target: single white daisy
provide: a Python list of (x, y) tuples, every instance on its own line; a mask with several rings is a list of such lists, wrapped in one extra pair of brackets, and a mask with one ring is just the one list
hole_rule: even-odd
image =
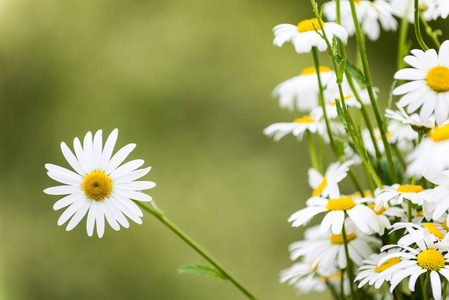
[(135, 147), (137, 144), (129, 144), (120, 149), (116, 154), (112, 155), (119, 131), (115, 128), (109, 136), (103, 148), (102, 143), (102, 130), (97, 131), (93, 139), (91, 131), (85, 135), (83, 146), (78, 138), (74, 139), (75, 156), (64, 142), (61, 143), (62, 154), (75, 172), (62, 167), (51, 164), (45, 165), (49, 177), (63, 184), (59, 186), (47, 188), (44, 192), (51, 195), (68, 195), (55, 203), (53, 207), (55, 211), (68, 206), (59, 219), (57, 225), (62, 225), (70, 219), (66, 229), (68, 231), (74, 228), (83, 218), (87, 213), (87, 234), (92, 236), (96, 224), (97, 233), (100, 238), (104, 235), (105, 219), (114, 230), (119, 230), (120, 226), (129, 227), (129, 223), (125, 216), (139, 224), (143, 215), (139, 208), (131, 199), (142, 201), (152, 201), (151, 197), (138, 191), (154, 188), (155, 183), (148, 181), (135, 181), (150, 172), (150, 168), (136, 170), (143, 165), (144, 161), (139, 159), (120, 165)]
[(360, 272), (355, 279), (355, 281), (360, 281), (358, 287), (359, 289), (366, 284), (373, 285), (377, 289), (379, 289), (385, 281), (390, 281), (392, 277), (391, 268), (401, 262), (401, 259), (398, 257), (393, 257), (389, 259), (381, 264), (379, 264), (379, 261), (389, 254), (395, 253), (400, 250), (395, 249), (391, 249), (387, 252), (375, 253), (368, 258), (363, 261), (363, 265), (359, 269)]
[(377, 221), (377, 217), (373, 210), (363, 204), (358, 200), (354, 201), (350, 196), (342, 196), (332, 199), (327, 199), (320, 197), (313, 197), (308, 199), (306, 203), (307, 207), (294, 213), (287, 221), (292, 222), (292, 227), (298, 227), (305, 224), (316, 215), (326, 211), (326, 214), (323, 219), (320, 226), (320, 232), (323, 234), (331, 230), (333, 234), (340, 234), (347, 214), (350, 220), (352, 220), (359, 230), (360, 229), (363, 233), (380, 232), (380, 227)]
[[(296, 76), (281, 83), (273, 90), (273, 97), (279, 97), (279, 104), (281, 108), (286, 108), (291, 111), (295, 109), (308, 112), (319, 106), (319, 91), (320, 93), (317, 77), (317, 72), (315, 67), (308, 67), (303, 70), (300, 75)], [(325, 66), (320, 66), (319, 69), (321, 82), (325, 90), (336, 90), (337, 88), (335, 73), (329, 68)]]
[[(401, 18), (405, 15), (410, 23), (414, 23), (414, 0), (391, 0), (390, 3), (393, 14)], [(435, 0), (419, 0), (418, 8), (423, 14), (424, 19), (428, 21), (436, 19), (439, 13), (438, 12), (439, 9)]]
[[(380, 35), (380, 27), (387, 31), (396, 30), (397, 26), (397, 22), (393, 16), (390, 4), (382, 0), (376, 0), (372, 2), (367, 0), (361, 0), (359, 1), (354, 1), (357, 17), (363, 31), (367, 35), (370, 40), (377, 40)], [(350, 36), (355, 35), (355, 30), (350, 3), (348, 0), (341, 0), (340, 4), (341, 24), (347, 29)], [(330, 21), (336, 21), (336, 2), (334, 0), (328, 3), (327, 2), (323, 12)]]
[[(278, 141), (286, 135), (291, 134), (301, 140), (305, 132), (316, 133), (322, 136), (327, 143), (328, 138), (325, 121), (313, 116), (305, 116), (300, 118), (296, 118), (293, 122), (284, 122), (271, 124), (271, 125), (264, 129), (263, 133), (267, 136), (272, 137), (276, 141)], [(336, 134), (343, 133), (344, 129), (341, 123), (332, 122), (331, 130)]]
[[(281, 24), (274, 27), (273, 29), (275, 37), (273, 44), (280, 47), (286, 42), (292, 42), (297, 53), (307, 53), (311, 51), (312, 47), (316, 47), (319, 51), (327, 51), (327, 44), (318, 33), (322, 34), (320, 25), (317, 19), (313, 18), (314, 19), (309, 19), (299, 22), (297, 26), (289, 24)], [(332, 41), (334, 36), (340, 39), (345, 44), (347, 43), (348, 33), (344, 27), (333, 22), (324, 22), (322, 24), (326, 35), (329, 41)]]
[[(441, 300), (441, 281), (440, 274), (449, 280), (449, 265), (445, 264), (449, 261), (449, 254), (447, 251), (447, 243), (441, 242), (425, 228), (424, 236), (416, 235), (415, 240), (416, 248), (397, 245), (392, 246), (405, 250), (387, 255), (379, 261), (382, 263), (394, 257), (401, 258), (401, 262), (394, 266), (397, 268), (391, 280), (390, 292), (393, 292), (394, 288), (403, 280), (409, 276), (409, 288), (412, 293), (415, 289), (415, 284), (418, 278), (423, 274), (429, 274), (432, 293), (435, 300)], [(383, 248), (388, 248), (393, 247), (390, 245)]]
[(449, 169), (449, 157), (447, 154), (449, 150), (449, 124), (441, 126), (437, 126), (429, 132), (429, 136), (423, 138), (420, 144), (416, 148), (416, 149), (407, 156), (407, 160), (409, 163), (406, 172), (409, 177), (415, 175), (417, 179), (421, 178), (423, 174), (427, 174), (438, 173), (443, 171)]
[(413, 68), (400, 69), (393, 78), (400, 80), (409, 80), (410, 82), (401, 85), (394, 89), (393, 95), (403, 95), (397, 105), (402, 107), (407, 106), (407, 112), (412, 113), (421, 107), (420, 114), (421, 121), (425, 123), (434, 113), (437, 124), (441, 124), (445, 122), (448, 116), (449, 110), (449, 41), (445, 41), (441, 46), (438, 53), (433, 48), (425, 51), (415, 49), (410, 52), (414, 55), (405, 56), (404, 60)]
[(335, 162), (330, 164), (325, 172), (324, 176), (313, 168), (308, 169), (309, 184), (313, 190), (312, 195), (313, 197), (320, 196), (325, 197), (338, 198), (340, 195), (338, 184), (340, 182), (346, 177), (350, 166), (352, 165), (352, 161), (346, 161), (342, 163), (340, 162)]
[[(305, 240), (293, 243), (289, 247), (291, 260), (295, 260), (301, 257), (307, 262), (311, 262), (311, 267), (315, 268), (319, 271), (326, 272), (335, 267), (335, 263), (341, 269), (346, 268), (347, 264), (344, 247), (343, 237), (342, 234), (334, 234), (328, 233), (321, 235), (316, 227), (312, 227), (316, 237), (310, 240)], [(373, 246), (377, 248), (381, 246), (381, 241), (374, 237), (367, 235), (355, 230), (354, 225), (347, 221), (346, 234), (350, 259), (357, 265), (361, 265), (363, 261), (373, 253), (372, 248)]]
[(385, 117), (386, 117), (400, 122), (405, 125), (410, 125), (415, 131), (420, 132), (426, 132), (435, 127), (435, 120), (434, 116), (432, 116), (424, 122), (422, 121), (417, 113), (414, 113), (410, 115), (406, 113), (402, 106), (398, 106), (398, 111), (394, 111), (390, 109), (386, 109)]
[(402, 203), (404, 199), (409, 200), (413, 203), (418, 205), (422, 205), (425, 199), (424, 194), (424, 189), (419, 185), (403, 185), (395, 184), (391, 186), (384, 186), (382, 190), (378, 189), (375, 192), (376, 204), (375, 209), (379, 210), (390, 202), (390, 205), (397, 205)]

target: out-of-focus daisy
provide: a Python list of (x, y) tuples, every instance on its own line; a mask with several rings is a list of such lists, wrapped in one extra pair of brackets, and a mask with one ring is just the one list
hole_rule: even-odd
[(416, 243), (418, 236), (420, 240), (424, 239), (425, 235), (428, 232), (436, 238), (441, 241), (445, 238), (447, 231), (441, 223), (437, 222), (422, 222), (418, 223), (412, 222), (413, 223), (405, 222), (399, 222), (392, 225), (393, 230), (406, 229), (407, 234), (403, 235), (398, 241), (397, 244), (401, 246), (406, 247)]
[(417, 179), (421, 178), (423, 173), (427, 174), (438, 173), (449, 168), (449, 155), (447, 155), (449, 150), (449, 123), (440, 127), (436, 127), (429, 133), (429, 137), (423, 138), (422, 142), (418, 145), (414, 151), (410, 153), (407, 157), (409, 164), (406, 171), (409, 176), (415, 175)]
[(405, 198), (413, 203), (418, 205), (422, 205), (424, 200), (424, 191), (421, 185), (403, 185), (395, 184), (391, 186), (384, 186), (382, 190), (377, 189), (375, 193), (376, 199), (376, 204), (375, 209), (379, 210), (390, 202), (390, 205), (394, 205), (401, 204)]
[(376, 232), (380, 232), (380, 227), (377, 221), (377, 217), (373, 210), (358, 201), (354, 201), (350, 196), (340, 196), (339, 198), (327, 199), (320, 197), (313, 197), (307, 200), (307, 207), (292, 214), (288, 221), (291, 222), (293, 227), (298, 227), (305, 224), (316, 215), (323, 212), (327, 212), (320, 225), (320, 232), (323, 234), (331, 230), (333, 234), (340, 234), (347, 214), (348, 216), (361, 231), (365, 233)]
[[(429, 197), (429, 201), (435, 204), (433, 208), (433, 213), (432, 218), (437, 219), (441, 218), (446, 213), (449, 208), (449, 170), (446, 170), (440, 173), (428, 173), (423, 176), (430, 182), (436, 185), (438, 185), (430, 191)], [(446, 220), (446, 222), (449, 222), (449, 214)]]
[[(325, 272), (333, 268), (336, 262), (339, 268), (344, 269), (347, 265), (342, 234), (332, 234), (328, 233), (321, 236), (314, 227), (314, 230), (319, 237), (311, 240), (305, 240), (297, 242), (291, 244), (289, 248), (291, 252), (291, 259), (294, 260), (303, 257), (306, 262), (311, 262), (311, 267)], [(353, 224), (347, 223), (346, 230), (346, 234), (348, 243), (349, 257), (355, 264), (360, 266), (363, 260), (372, 254), (372, 247), (380, 247), (381, 243), (379, 239), (373, 237), (354, 230)]]
[(430, 283), (434, 299), (438, 300), (441, 299), (441, 281), (440, 274), (449, 280), (449, 266), (445, 264), (449, 261), (449, 255), (446, 243), (442, 243), (426, 230), (424, 232), (424, 237), (417, 236), (415, 241), (418, 248), (406, 247), (398, 245), (396, 246), (405, 250), (394, 253), (385, 256), (380, 262), (384, 262), (394, 257), (402, 258), (400, 262), (396, 265), (397, 269), (391, 280), (390, 292), (393, 292), (394, 288), (403, 280), (407, 277), (409, 277), (409, 288), (413, 293), (416, 281), (423, 273), (430, 274)]
[[(354, 1), (358, 20), (361, 24), (362, 30), (367, 35), (370, 40), (378, 40), (380, 33), (380, 27), (387, 31), (396, 30), (397, 26), (397, 22), (393, 16), (390, 4), (382, 0), (376, 0), (372, 2), (367, 0), (362, 0), (358, 1)], [(349, 35), (354, 35), (355, 31), (354, 22), (352, 18), (352, 13), (349, 0), (340, 0), (341, 23), (348, 31)], [(336, 2), (334, 0), (327, 3), (323, 11), (327, 18), (332, 21), (336, 21)]]
[[(393, 14), (401, 18), (405, 15), (410, 23), (414, 23), (414, 0), (391, 0), (390, 3)], [(429, 21), (437, 18), (438, 14), (438, 8), (435, 0), (419, 0), (418, 8), (423, 15), (425, 20)]]
[(413, 68), (400, 69), (393, 78), (403, 80), (410, 80), (410, 82), (404, 84), (394, 89), (393, 95), (403, 95), (397, 105), (402, 107), (407, 106), (407, 112), (412, 113), (421, 107), (419, 115), (424, 124), (431, 116), (434, 112), (437, 124), (441, 124), (446, 121), (449, 111), (449, 41), (445, 41), (441, 46), (438, 54), (433, 48), (425, 51), (415, 49), (410, 52), (414, 55), (407, 56), (403, 59)]
[(59, 219), (57, 225), (62, 225), (70, 219), (66, 229), (71, 231), (87, 213), (87, 234), (92, 236), (96, 224), (97, 233), (100, 238), (104, 235), (105, 219), (114, 230), (119, 230), (121, 225), (126, 228), (130, 226), (126, 216), (140, 225), (143, 214), (139, 208), (131, 199), (142, 201), (151, 201), (151, 197), (138, 191), (153, 188), (155, 184), (149, 181), (135, 181), (148, 173), (150, 168), (136, 170), (144, 164), (144, 160), (134, 160), (119, 166), (137, 145), (129, 144), (120, 149), (113, 157), (112, 155), (119, 131), (115, 128), (109, 136), (103, 148), (102, 143), (102, 130), (97, 131), (93, 139), (90, 131), (85, 135), (83, 146), (78, 138), (74, 139), (75, 156), (63, 141), (60, 145), (64, 156), (75, 172), (52, 164), (46, 164), (47, 174), (53, 179), (62, 183), (63, 185), (45, 189), (44, 192), (51, 195), (68, 195), (54, 203), (54, 209), (58, 210), (68, 206)]
[(339, 190), (338, 183), (346, 177), (349, 170), (349, 167), (352, 163), (352, 161), (347, 161), (342, 163), (340, 162), (331, 163), (328, 167), (323, 177), (318, 171), (313, 168), (308, 169), (309, 185), (313, 188), (312, 196), (314, 197), (318, 196), (336, 198), (340, 196), (340, 192)]
[(398, 257), (393, 257), (379, 265), (379, 261), (385, 257), (385, 256), (400, 251), (396, 249), (392, 249), (387, 252), (377, 253), (370, 255), (370, 257), (363, 261), (363, 266), (359, 267), (360, 272), (355, 279), (355, 281), (360, 281), (358, 288), (360, 288), (366, 284), (373, 285), (377, 289), (379, 289), (385, 281), (390, 281), (392, 276), (392, 267), (398, 264), (402, 260)]
[[(273, 91), (273, 96), (279, 96), (279, 104), (281, 108), (286, 108), (293, 111), (296, 105), (296, 108), (301, 111), (310, 111), (319, 105), (318, 97), (319, 93), (319, 87), (317, 77), (317, 72), (315, 67), (308, 67), (302, 71), (300, 75), (287, 80), (279, 84)], [(336, 75), (331, 69), (325, 66), (320, 66), (319, 68), (321, 81), (326, 90), (332, 86), (333, 86), (332, 90), (336, 90)]]
[(379, 233), (380, 235), (384, 235), (385, 229), (390, 227), (391, 225), (390, 219), (399, 218), (403, 218), (405, 214), (403, 209), (398, 207), (389, 206), (389, 205), (382, 207), (378, 210), (375, 209), (375, 203), (371, 203), (373, 204), (366, 205), (374, 211), (377, 216), (378, 223), (380, 228)]
[(390, 109), (386, 109), (386, 117), (400, 122), (405, 125), (410, 125), (415, 131), (424, 133), (429, 131), (429, 130), (434, 128), (435, 124), (435, 119), (433, 115), (428, 119), (423, 122), (417, 113), (415, 113), (408, 115), (402, 107), (398, 106), (398, 111), (394, 111)]
[[(272, 124), (263, 130), (264, 134), (271, 137), (276, 141), (278, 141), (289, 133), (301, 140), (305, 132), (316, 133), (323, 136), (324, 140), (328, 141), (326, 126), (325, 121), (313, 116), (305, 116), (300, 118), (296, 118), (293, 122), (284, 122)], [(331, 130), (336, 134), (339, 134), (345, 131), (341, 123), (332, 122)]]
[[(327, 44), (318, 33), (322, 34), (320, 25), (317, 19), (313, 18), (314, 19), (309, 19), (299, 22), (297, 26), (289, 24), (281, 24), (274, 27), (273, 29), (275, 37), (273, 44), (280, 47), (286, 42), (292, 42), (297, 53), (307, 53), (311, 51), (312, 47), (316, 47), (320, 51), (327, 51)], [(340, 39), (345, 44), (347, 43), (348, 33), (344, 27), (333, 22), (326, 22), (322, 23), (326, 35), (330, 42), (334, 36)]]
[(436, 9), (439, 13), (442, 18), (446, 19), (449, 14), (449, 1), (445, 0), (437, 0), (437, 9)]

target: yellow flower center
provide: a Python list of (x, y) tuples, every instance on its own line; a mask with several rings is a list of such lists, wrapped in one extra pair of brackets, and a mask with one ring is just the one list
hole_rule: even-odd
[(442, 224), (443, 228), (447, 230), (448, 232), (449, 230), (449, 226), (448, 228), (447, 223), (445, 219)]
[(371, 204), (367, 206), (370, 208), (378, 215), (383, 214), (381, 213), (385, 212), (386, 208), (384, 207), (383, 206), (380, 210), (376, 210), (374, 209), (375, 205), (376, 204)]
[(417, 216), (420, 217), (418, 216), (423, 216), (423, 210), (419, 210), (418, 212), (417, 210)]
[(396, 191), (402, 193), (418, 193), (423, 191), (423, 188), (419, 185), (400, 185), (397, 189)]
[[(307, 19), (302, 21), (298, 23), (297, 28), (298, 31), (301, 32), (306, 32), (318, 30), (321, 30), (320, 24), (316, 18), (311, 18), (313, 19)], [(324, 24), (322, 22), (322, 24), (324, 28)]]
[[(305, 68), (301, 73), (301, 75), (307, 75), (316, 74), (317, 72), (315, 67), (307, 67), (309, 68)], [(324, 66), (320, 66), (319, 68), (319, 72), (322, 73), (333, 71), (328, 67)]]
[(432, 249), (426, 249), (417, 255), (417, 261), (418, 265), (424, 269), (431, 271), (438, 271), (445, 266), (445, 261), (444, 257), (439, 251)]
[(449, 91), (449, 68), (442, 66), (437, 66), (433, 68), (427, 73), (426, 81), (428, 86), (433, 90), (438, 93), (442, 93), (447, 92)]
[(436, 142), (443, 141), (449, 139), (449, 124), (445, 124), (447, 125), (441, 126), (442, 127), (437, 126), (429, 133), (429, 137), (434, 141)]
[(341, 278), (341, 272), (333, 274), (331, 274), (331, 275), (327, 277), (323, 276), (320, 276), (320, 280), (324, 282), (324, 281), (329, 280), (336, 280)]
[(108, 196), (111, 192), (112, 184), (110, 178), (104, 173), (99, 171), (95, 171), (88, 174), (84, 179), (82, 184), (83, 190), (87, 197), (93, 200), (97, 201), (102, 200)]
[(315, 189), (313, 190), (312, 195), (314, 197), (315, 197), (321, 194), (326, 186), (327, 186), (327, 178), (325, 177), (323, 177), (323, 179), (319, 186)]
[(355, 204), (352, 198), (348, 196), (341, 196), (340, 198), (334, 199), (329, 199), (327, 205), (326, 204), (326, 209), (331, 210), (348, 210), (352, 209), (355, 205)]
[(387, 260), (379, 266), (376, 265), (375, 269), (374, 271), (378, 273), (379, 273), (387, 269), (400, 262), (401, 262), (401, 259), (397, 257), (394, 257)]
[(428, 229), (430, 233), (434, 235), (436, 237), (442, 240), (444, 238), (444, 234), (433, 224), (431, 223), (427, 223), (423, 225), (423, 229), (424, 228)]
[(294, 123), (300, 123), (298, 124), (307, 123), (312, 123), (316, 121), (312, 118), (308, 116), (305, 116), (301, 118), (296, 118), (294, 121)]
[[(335, 245), (340, 245), (344, 244), (343, 235), (341, 234), (332, 234), (330, 238), (331, 243)], [(357, 237), (356, 233), (346, 234), (347, 241), (348, 243), (353, 240)]]

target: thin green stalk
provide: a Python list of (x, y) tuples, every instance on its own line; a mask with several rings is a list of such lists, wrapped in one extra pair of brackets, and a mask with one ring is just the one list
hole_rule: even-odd
[(410, 2), (408, 2), (406, 12), (402, 18), (401, 20), (400, 27), (398, 43), (397, 62), (397, 70), (398, 70), (402, 69), (404, 65), (403, 59), (404, 53), (405, 55), (404, 47), (406, 43), (408, 30), (409, 26), (408, 17), (408, 11), (410, 8)]
[(319, 140), (320, 152), (320, 170), (323, 175), (325, 171), (326, 162), (325, 155), (325, 143), (323, 137), (320, 135), (318, 135)]
[(161, 212), (155, 209), (148, 206), (142, 202), (138, 201), (134, 201), (143, 209), (152, 215), (167, 227), (187, 244), (205, 259), (210, 263), (226, 277), (236, 287), (244, 294), (250, 299), (256, 299), (256, 297), (246, 288), (211, 255), (184, 232), (177, 226), (173, 223)]
[[(339, 161), (343, 161), (339, 154), (339, 153), (336, 147), (334, 137), (330, 125), (329, 119), (328, 119), (325, 105), (324, 100), (323, 86), (321, 80), (319, 68), (320, 64), (319, 63), (318, 51), (316, 47), (313, 47), (312, 50), (315, 68), (317, 73), (317, 77), (319, 86), (319, 99), (320, 105), (323, 110), (323, 117), (325, 121), (327, 131), (331, 147), (335, 155), (339, 160)], [(354, 184), (361, 194), (363, 194), (363, 189), (361, 186), (359, 181), (351, 168), (348, 173)]]
[(394, 291), (394, 295), (395, 293), (396, 297), (398, 300), (402, 300), (402, 294), (399, 290), (399, 288), (395, 288)]
[(420, 12), (420, 19), (426, 30), (427, 35), (431, 38), (437, 47), (439, 48), (441, 45), (439, 41), (437, 36), (434, 33), (432, 29), (427, 22), (424, 17), (422, 12)]
[[(363, 167), (367, 183), (368, 186), (372, 194), (374, 195), (374, 188), (370, 175), (369, 171), (364, 164)], [(364, 197), (364, 195), (361, 196)]]
[(312, 133), (311, 132), (307, 132), (309, 148), (311, 162), (314, 169), (315, 169), (318, 171), (320, 171), (316, 154), (316, 151)]
[(384, 124), (377, 102), (374, 94), (370, 72), (364, 41), (363, 35), (361, 31), (360, 25), (357, 18), (355, 7), (354, 0), (349, 0), (350, 4), (356, 33), (356, 37), (358, 45), (359, 51), (362, 61), (364, 71), (364, 75), (366, 79), (366, 85), (375, 116), (381, 135), (384, 146), (388, 164), (390, 169), (391, 177), (394, 182), (398, 181), (394, 165), (390, 147), (386, 134)]
[(429, 278), (429, 272), (427, 272), (425, 276), (425, 281), (423, 276), (420, 276), (420, 281), (422, 288), (422, 290), (423, 300), (428, 300), (427, 289)]
[(348, 278), (349, 282), (351, 299), (353, 300), (355, 299), (353, 283), (354, 281), (354, 279), (352, 271), (352, 261), (350, 260), (348, 247), (348, 243), (346, 234), (345, 225), (343, 221), (342, 235), (344, 244), (344, 246), (346, 259), (347, 263), (347, 268), (346, 266)]
[(410, 200), (407, 201), (408, 207), (408, 222), (411, 223), (412, 221), (412, 204)]
[(448, 280), (446, 279), (444, 279), (443, 290), (443, 297), (442, 299), (446, 300), (447, 296), (447, 294)]
[(424, 41), (422, 37), (419, 20), (419, 11), (420, 13), (419, 6), (419, 0), (414, 0), (414, 22), (415, 34), (418, 42), (423, 50), (429, 50), (429, 48)]

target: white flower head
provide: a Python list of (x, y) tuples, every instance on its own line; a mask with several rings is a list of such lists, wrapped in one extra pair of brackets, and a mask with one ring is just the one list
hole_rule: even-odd
[(442, 18), (446, 19), (449, 14), (449, 1), (445, 0), (438, 0), (436, 1), (437, 7), (436, 12), (439, 12), (439, 14)]
[[(300, 75), (287, 80), (279, 84), (273, 91), (273, 96), (279, 96), (279, 104), (281, 108), (286, 108), (292, 112), (295, 108), (300, 111), (306, 111), (308, 112), (319, 106), (318, 96), (319, 98), (319, 87), (317, 77), (317, 72), (315, 67), (308, 67), (303, 70)], [(331, 85), (335, 91), (336, 86), (336, 75), (331, 69), (325, 66), (320, 66), (319, 69), (321, 82), (326, 91)]]
[(407, 160), (409, 163), (406, 171), (407, 175), (411, 176), (415, 175), (417, 179), (421, 178), (423, 174), (439, 173), (445, 170), (449, 169), (449, 157), (447, 154), (449, 150), (449, 124), (435, 127), (430, 133), (428, 137), (423, 138), (422, 142), (416, 147), (416, 149), (407, 156)]
[(330, 164), (325, 172), (324, 176), (319, 173), (318, 171), (313, 168), (308, 169), (309, 185), (313, 188), (312, 197), (320, 196), (325, 197), (338, 198), (340, 195), (338, 184), (340, 182), (346, 177), (350, 166), (352, 165), (352, 161), (347, 161), (342, 163), (340, 162), (335, 162)]
[[(391, 0), (390, 3), (393, 14), (401, 18), (405, 15), (410, 23), (414, 23), (414, 0)], [(439, 13), (438, 14), (439, 9), (435, 0), (419, 0), (418, 5), (419, 10), (423, 15), (425, 20), (428, 21), (433, 20), (437, 18)]]
[[(396, 30), (397, 26), (397, 22), (391, 13), (393, 13), (389, 3), (382, 0), (376, 0), (372, 2), (367, 0), (362, 0), (358, 1), (354, 1), (357, 17), (361, 25), (363, 32), (367, 35), (370, 40), (377, 40), (380, 35), (380, 30), (381, 26), (385, 31)], [(341, 24), (347, 29), (350, 36), (354, 35), (355, 29), (349, 0), (340, 0)], [(336, 20), (336, 2), (334, 0), (326, 4), (323, 12), (329, 20), (334, 21)]]
[(420, 108), (420, 119), (425, 124), (434, 113), (436, 122), (440, 125), (446, 121), (449, 113), (449, 41), (445, 41), (441, 46), (438, 53), (433, 48), (425, 51), (415, 49), (410, 52), (414, 55), (405, 56), (404, 60), (413, 68), (400, 69), (393, 78), (400, 80), (409, 80), (410, 82), (404, 84), (394, 89), (393, 95), (403, 95), (397, 105), (402, 107), (407, 106), (407, 112), (411, 113)]
[(376, 201), (375, 199), (376, 204), (375, 209), (379, 210), (383, 207), (387, 206), (388, 202), (390, 202), (390, 205), (397, 205), (402, 203), (404, 199), (408, 200), (415, 204), (419, 205), (423, 205), (425, 194), (422, 186), (418, 185), (403, 185), (395, 184), (391, 186), (384, 186), (382, 190), (377, 189), (375, 193)]
[[(314, 46), (320, 51), (327, 51), (327, 44), (318, 33), (322, 33), (320, 25), (317, 19), (313, 18), (314, 19), (309, 19), (299, 22), (297, 26), (289, 24), (281, 24), (274, 27), (273, 29), (275, 37), (273, 44), (280, 47), (285, 43), (288, 42), (292, 43), (297, 53), (309, 53)], [(348, 33), (344, 27), (333, 22), (323, 22), (322, 24), (326, 35), (329, 41), (332, 41), (334, 36), (340, 39), (345, 44), (347, 43)]]
[[(446, 170), (440, 173), (424, 173), (424, 177), (430, 182), (437, 186), (430, 191), (429, 196), (429, 202), (433, 203), (432, 212), (432, 219), (437, 220), (444, 216), (447, 212), (449, 208), (449, 170)], [(447, 227), (447, 223), (449, 223), (449, 216), (448, 214), (442, 225)]]
[(58, 186), (45, 189), (44, 192), (51, 195), (68, 195), (55, 203), (53, 209), (58, 210), (68, 206), (59, 219), (57, 225), (62, 225), (70, 219), (66, 229), (68, 231), (74, 228), (83, 218), (87, 213), (87, 234), (92, 236), (96, 224), (97, 233), (100, 238), (104, 235), (105, 219), (114, 230), (119, 230), (120, 226), (129, 227), (129, 223), (126, 216), (140, 225), (143, 214), (139, 208), (131, 199), (142, 201), (152, 201), (151, 197), (138, 191), (154, 188), (155, 184), (149, 181), (135, 181), (148, 173), (150, 168), (136, 170), (144, 164), (144, 160), (133, 160), (120, 166), (136, 145), (129, 144), (120, 149), (116, 154), (112, 155), (119, 131), (115, 128), (109, 136), (103, 148), (102, 145), (102, 130), (97, 131), (93, 139), (91, 131), (86, 134), (82, 145), (78, 138), (74, 139), (75, 156), (63, 141), (60, 145), (64, 156), (75, 172), (52, 164), (45, 164), (49, 177), (63, 184)]
[(414, 113), (410, 115), (405, 111), (403, 107), (398, 106), (398, 111), (394, 111), (388, 108), (385, 115), (386, 117), (400, 122), (405, 125), (410, 125), (416, 131), (422, 130), (426, 131), (434, 128), (435, 124), (435, 119), (433, 115), (428, 119), (423, 122), (417, 113)]

